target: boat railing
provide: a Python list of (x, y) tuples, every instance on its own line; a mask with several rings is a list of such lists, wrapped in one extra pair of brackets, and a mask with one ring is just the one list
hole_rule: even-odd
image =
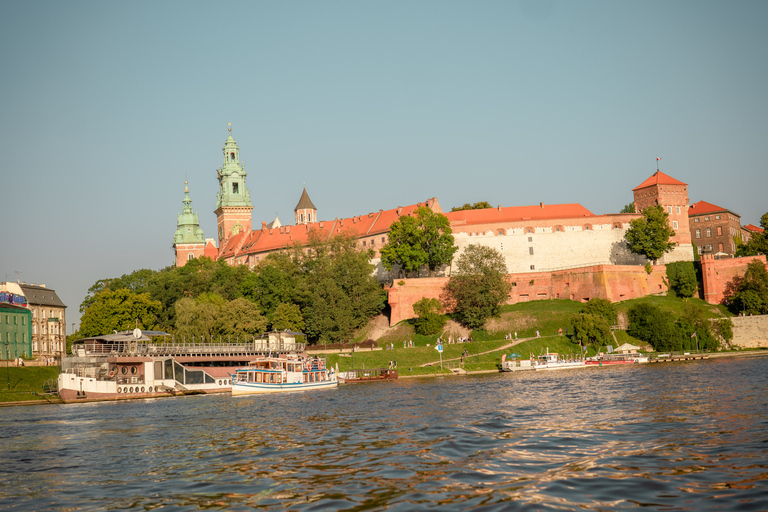
[(170, 344), (158, 343), (133, 343), (129, 342), (111, 343), (85, 343), (83, 347), (78, 349), (78, 353), (90, 356), (113, 356), (124, 355), (157, 357), (158, 356), (214, 356), (230, 355), (234, 356), (276, 354), (302, 352), (306, 349), (306, 343), (272, 342), (265, 340), (257, 340), (252, 342), (240, 343), (220, 343), (186, 342)]

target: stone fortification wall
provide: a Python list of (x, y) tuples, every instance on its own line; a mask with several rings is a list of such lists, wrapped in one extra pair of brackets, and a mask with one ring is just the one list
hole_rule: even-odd
[[(592, 298), (604, 298), (614, 302), (668, 291), (664, 280), (666, 269), (664, 265), (655, 266), (651, 274), (646, 273), (642, 266), (629, 266), (599, 265), (551, 272), (534, 272), (511, 274), (507, 277), (513, 285), (508, 304), (528, 301), (560, 298), (585, 302)], [(395, 280), (388, 292), (391, 310), (390, 325), (414, 317), (413, 304), (424, 297), (440, 299), (447, 277), (408, 279)]]
[(734, 338), (730, 344), (744, 348), (749, 348), (768, 347), (768, 315), (761, 315), (759, 316), (735, 317), (731, 319), (734, 325)]
[(704, 300), (712, 304), (719, 304), (723, 302), (725, 296), (733, 285), (735, 279), (743, 276), (749, 263), (755, 260), (759, 260), (766, 265), (766, 256), (762, 255), (738, 258), (729, 258), (717, 260), (711, 255), (702, 255), (701, 262)]

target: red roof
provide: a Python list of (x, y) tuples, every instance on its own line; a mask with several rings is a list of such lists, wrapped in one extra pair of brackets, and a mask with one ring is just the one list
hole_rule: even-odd
[(689, 215), (695, 215), (729, 211), (726, 209), (718, 206), (704, 201), (700, 201), (693, 204), (689, 207)]
[(763, 233), (764, 229), (754, 225), (750, 224), (743, 226), (744, 228), (745, 229), (751, 232), (756, 233)]
[(470, 210), (463, 210), (445, 213), (452, 225), (465, 225), (486, 224), (532, 220), (560, 219), (594, 217), (595, 215), (578, 203), (566, 204), (542, 204), (531, 206), (502, 207)]
[(688, 185), (665, 174), (660, 171), (657, 171), (650, 177), (638, 186), (633, 189), (633, 191), (651, 186), (664, 184), (671, 185)]

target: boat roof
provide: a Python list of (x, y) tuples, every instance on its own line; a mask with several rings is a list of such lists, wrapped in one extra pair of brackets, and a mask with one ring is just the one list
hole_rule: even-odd
[[(76, 341), (75, 343), (90, 341), (119, 342), (132, 342), (138, 340), (133, 336), (133, 331), (128, 330), (126, 331), (114, 332), (114, 333), (85, 338)], [(161, 331), (145, 330), (141, 330), (141, 336), (138, 341), (151, 341), (150, 336), (170, 336), (170, 334)]]

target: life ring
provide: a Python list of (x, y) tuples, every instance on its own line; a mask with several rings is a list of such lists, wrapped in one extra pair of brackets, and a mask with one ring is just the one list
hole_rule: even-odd
[(306, 371), (311, 371), (311, 363), (310, 361), (306, 361), (305, 366)]
[(116, 373), (114, 369), (110, 371), (108, 375), (109, 378), (114, 378), (116, 374)]
[(318, 363), (318, 368), (319, 370), (323, 370), (324, 368), (324, 362), (323, 360), (319, 360)]

